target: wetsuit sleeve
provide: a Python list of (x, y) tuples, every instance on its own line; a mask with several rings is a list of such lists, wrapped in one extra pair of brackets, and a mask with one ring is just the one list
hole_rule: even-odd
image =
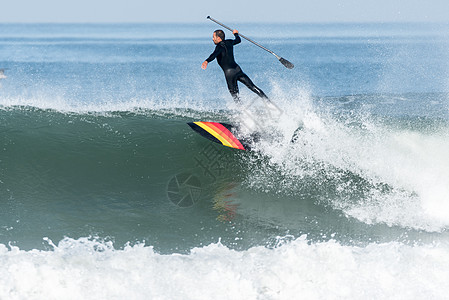
[(239, 44), (241, 41), (241, 39), (239, 35), (238, 34), (237, 32), (235, 35), (234, 33), (235, 39), (233, 41), (233, 45)]
[(222, 52), (224, 48), (218, 45), (217, 45), (214, 51), (206, 60), (208, 63), (212, 61)]

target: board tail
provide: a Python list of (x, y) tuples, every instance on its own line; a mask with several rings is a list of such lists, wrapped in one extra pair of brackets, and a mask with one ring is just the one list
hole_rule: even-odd
[(229, 124), (214, 122), (204, 122), (201, 121), (197, 122), (193, 122), (187, 123), (191, 128), (202, 136), (212, 141), (225, 146), (237, 149), (243, 150), (247, 150), (248, 146), (242, 141), (237, 138), (232, 132), (234, 127)]

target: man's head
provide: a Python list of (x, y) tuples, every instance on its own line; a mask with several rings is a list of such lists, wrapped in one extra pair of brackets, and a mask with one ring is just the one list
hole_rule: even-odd
[(213, 34), (213, 42), (216, 44), (220, 43), (220, 42), (225, 40), (225, 32), (224, 34), (223, 30), (217, 29), (219, 30), (215, 30)]

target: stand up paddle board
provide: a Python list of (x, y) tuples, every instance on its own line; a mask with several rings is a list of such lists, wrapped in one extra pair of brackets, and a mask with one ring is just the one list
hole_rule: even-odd
[(229, 124), (216, 122), (207, 122), (200, 121), (194, 122), (187, 123), (193, 130), (202, 136), (216, 143), (229, 147), (242, 150), (249, 150), (250, 146), (248, 142), (243, 139), (236, 136), (238, 129), (234, 126)]

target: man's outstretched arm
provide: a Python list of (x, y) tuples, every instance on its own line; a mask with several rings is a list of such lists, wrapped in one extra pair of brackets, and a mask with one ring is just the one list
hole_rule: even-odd
[(209, 62), (213, 61), (220, 53), (224, 48), (217, 45), (213, 53), (202, 63), (201, 67), (202, 69), (206, 69)]

